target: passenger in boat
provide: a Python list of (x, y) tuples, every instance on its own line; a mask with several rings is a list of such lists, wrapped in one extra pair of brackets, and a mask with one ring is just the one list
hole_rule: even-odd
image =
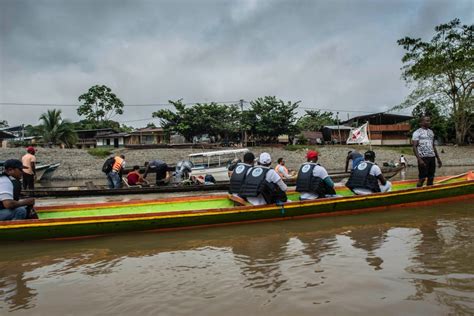
[(114, 162), (112, 166), (112, 170), (108, 173), (107, 174), (108, 186), (113, 189), (120, 188), (122, 184), (122, 174), (126, 164), (124, 155), (122, 155), (114, 157)]
[(140, 171), (140, 166), (136, 165), (134, 167), (133, 165), (133, 170), (127, 174), (127, 181), (128, 185), (134, 186), (132, 185), (148, 184), (148, 181), (143, 178), (139, 171)]
[(296, 183), (296, 191), (301, 193), (300, 200), (311, 200), (319, 198), (331, 197), (336, 195), (334, 188), (334, 184), (326, 169), (317, 163), (318, 159), (318, 152), (310, 150), (306, 154), (307, 162), (302, 165), (299, 170)]
[(435, 135), (433, 131), (429, 128), (431, 124), (431, 120), (429, 116), (423, 116), (420, 121), (420, 128), (415, 131), (412, 136), (413, 150), (418, 162), (419, 178), (417, 185), (417, 187), (422, 187), (426, 178), (428, 187), (433, 184), (436, 168), (436, 161), (439, 169), (442, 165), (442, 163), (436, 149), (434, 142)]
[(149, 162), (145, 162), (145, 168), (146, 166), (145, 172), (143, 177), (145, 180), (148, 174), (153, 169), (156, 173), (156, 179), (155, 181), (156, 185), (164, 185), (168, 184), (171, 178), (170, 170), (174, 170), (174, 168), (169, 168), (166, 162), (165, 162), (161, 160), (153, 160)]
[(287, 186), (273, 168), (270, 168), (271, 162), (271, 156), (265, 152), (260, 155), (258, 163), (260, 165), (252, 167), (248, 170), (242, 186), (239, 195), (244, 198), (253, 205), (260, 205), (284, 202), (286, 202), (287, 198), (286, 194)]
[(22, 181), (23, 189), (28, 189), (33, 190), (34, 188), (35, 179), (36, 175), (36, 159), (35, 155), (36, 151), (34, 147), (30, 146), (28, 147), (27, 148), (27, 153), (22, 157), (22, 161), (23, 165), (27, 167), (23, 172)]
[(375, 153), (372, 151), (367, 151), (364, 155), (364, 161), (358, 164), (357, 168), (353, 170), (349, 179), (346, 184), (347, 187), (351, 189), (354, 193), (358, 195), (362, 195), (380, 192), (386, 192), (390, 191), (392, 186), (390, 181), (386, 180), (383, 175), (380, 168), (374, 163), (375, 159)]
[(255, 155), (251, 152), (246, 152), (243, 158), (244, 161), (237, 163), (230, 177), (229, 193), (234, 195), (238, 195), (242, 186), (248, 170), (253, 167), (255, 159)]
[(350, 161), (352, 161), (352, 170), (354, 170), (360, 162), (364, 161), (364, 157), (359, 153), (355, 150), (350, 150), (346, 158), (345, 170), (346, 174), (348, 172), (349, 162)]
[(15, 159), (11, 159), (4, 162), (4, 170), (2, 174), (0, 174), (0, 221), (13, 220), (20, 220), (28, 218), (29, 214), (33, 212), (33, 208), (35, 201), (33, 198), (29, 198), (20, 200), (21, 186), (20, 180), (22, 177), (22, 171), (29, 167), (24, 166), (20, 160)]
[(290, 179), (294, 177), (289, 173), (289, 172), (285, 165), (285, 161), (284, 158), (278, 158), (277, 163), (278, 163), (276, 167), (275, 166), (275, 170), (279, 176), (283, 179)]
[(238, 158), (234, 159), (233, 159), (230, 164), (228, 168), (228, 173), (229, 179), (232, 175), (232, 174), (239, 163), (241, 163), (241, 160)]

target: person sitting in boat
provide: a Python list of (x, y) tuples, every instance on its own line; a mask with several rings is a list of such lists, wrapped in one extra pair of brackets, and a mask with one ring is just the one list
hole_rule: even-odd
[(241, 163), (241, 160), (238, 158), (234, 159), (233, 159), (230, 164), (228, 168), (228, 175), (230, 179), (232, 175), (232, 174), (239, 163)]
[(334, 188), (334, 184), (326, 169), (317, 163), (318, 159), (318, 152), (310, 150), (306, 154), (307, 162), (302, 165), (299, 170), (296, 183), (296, 191), (301, 193), (300, 200), (311, 200), (319, 198), (331, 197), (336, 195)]
[(390, 191), (392, 186), (390, 181), (386, 180), (383, 175), (380, 168), (374, 163), (375, 159), (375, 153), (372, 151), (367, 151), (364, 155), (364, 161), (358, 164), (358, 166), (353, 170), (349, 179), (346, 184), (347, 187), (353, 191), (356, 195), (362, 195), (380, 192), (386, 192)]
[(244, 198), (253, 205), (262, 205), (283, 202), (287, 201), (286, 191), (287, 187), (281, 178), (274, 169), (270, 168), (271, 162), (271, 156), (265, 152), (259, 156), (258, 166), (253, 167), (248, 170), (242, 186), (239, 195)]
[(255, 159), (255, 155), (251, 152), (246, 152), (243, 158), (244, 161), (237, 163), (230, 177), (229, 193), (234, 195), (238, 195), (243, 184), (246, 175), (248, 170), (253, 167)]
[(292, 176), (288, 170), (285, 165), (285, 160), (282, 158), (278, 158), (277, 163), (278, 163), (276, 167), (275, 166), (275, 170), (279, 176), (283, 179), (290, 179), (294, 177)]
[(346, 174), (348, 171), (349, 161), (352, 161), (352, 170), (354, 170), (357, 166), (359, 163), (364, 161), (364, 157), (359, 153), (355, 150), (350, 150), (346, 158), (345, 170)]
[(156, 185), (164, 185), (168, 184), (171, 178), (170, 170), (174, 170), (174, 168), (169, 168), (166, 162), (165, 162), (161, 160), (153, 160), (149, 162), (145, 162), (145, 168), (146, 166), (145, 172), (143, 177), (145, 180), (147, 176), (152, 170), (156, 172), (156, 182), (155, 180)]
[(127, 181), (128, 185), (132, 186), (135, 185), (148, 184), (148, 181), (144, 179), (142, 175), (140, 173), (140, 168), (138, 165), (134, 165), (136, 166), (133, 166), (133, 170), (127, 174)]
[(20, 180), (22, 176), (23, 169), (29, 168), (24, 166), (20, 160), (14, 159), (10, 159), (4, 162), (4, 171), (0, 175), (0, 221), (13, 220), (20, 220), (30, 218), (29, 213), (32, 213), (35, 202), (34, 198), (29, 198), (20, 200), (21, 186)]

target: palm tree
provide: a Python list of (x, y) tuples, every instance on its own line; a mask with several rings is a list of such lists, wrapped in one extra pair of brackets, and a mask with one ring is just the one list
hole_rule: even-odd
[(61, 110), (52, 109), (54, 110), (48, 110), (40, 116), (41, 124), (42, 135), (45, 142), (50, 142), (53, 144), (63, 144), (69, 148), (73, 146), (77, 141), (78, 138), (72, 124), (67, 120), (63, 120), (61, 116)]

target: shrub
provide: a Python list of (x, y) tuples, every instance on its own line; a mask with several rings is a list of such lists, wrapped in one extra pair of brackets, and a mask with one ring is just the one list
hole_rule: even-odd
[(92, 148), (88, 150), (88, 153), (94, 157), (103, 158), (110, 156), (112, 153), (112, 152), (110, 148)]

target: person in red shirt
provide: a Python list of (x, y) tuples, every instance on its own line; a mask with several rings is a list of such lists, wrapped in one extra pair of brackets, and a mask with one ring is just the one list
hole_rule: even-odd
[(140, 168), (138, 165), (135, 165), (132, 171), (128, 173), (127, 177), (127, 181), (129, 185), (135, 185), (146, 184), (148, 183), (142, 176), (139, 172)]

